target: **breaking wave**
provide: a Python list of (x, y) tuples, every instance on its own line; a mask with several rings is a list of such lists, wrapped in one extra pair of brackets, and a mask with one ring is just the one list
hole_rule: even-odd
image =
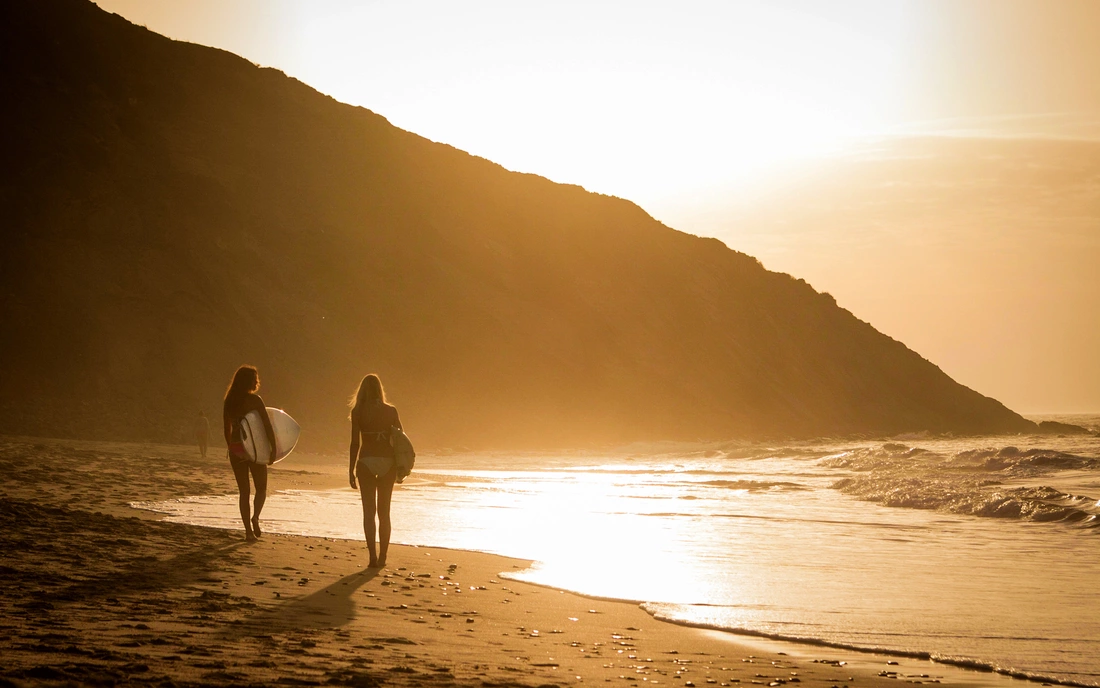
[(1013, 446), (1008, 446), (1000, 449), (975, 449), (959, 452), (946, 461), (945, 465), (963, 468), (970, 467), (980, 470), (1005, 474), (1015, 477), (1026, 477), (1048, 473), (1057, 470), (1077, 470), (1094, 469), (1100, 467), (1100, 461), (1094, 458), (1080, 456), (1050, 449), (1035, 449), (1021, 450)]
[(867, 447), (828, 456), (820, 461), (823, 466), (852, 470), (856, 475), (835, 481), (833, 488), (862, 500), (893, 507), (938, 510), (962, 515), (1046, 522), (1064, 522), (1092, 526), (1100, 525), (1100, 507), (1094, 497), (1066, 493), (1048, 485), (1026, 486), (1005, 486), (1006, 481), (1028, 479), (1068, 470), (1095, 470), (1100, 468), (1100, 459), (1049, 449), (1037, 448), (1022, 450), (1014, 446), (995, 448), (973, 448), (946, 455), (898, 443), (888, 443), (878, 447)]
[(1021, 519), (1040, 522), (1059, 521), (1096, 526), (1100, 515), (1095, 499), (1086, 496), (1066, 494), (1048, 486), (1010, 488), (1006, 489), (991, 488), (987, 481), (973, 480), (963, 482), (901, 476), (866, 476), (839, 480), (832, 487), (857, 498), (892, 507), (941, 510), (957, 514), (984, 517)]

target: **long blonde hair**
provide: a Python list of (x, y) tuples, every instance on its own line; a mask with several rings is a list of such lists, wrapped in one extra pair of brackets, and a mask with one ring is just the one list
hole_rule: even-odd
[(368, 374), (362, 380), (357, 390), (350, 398), (348, 404), (350, 409), (349, 418), (361, 406), (367, 403), (386, 403), (385, 395), (383, 387), (379, 377), (375, 374)]

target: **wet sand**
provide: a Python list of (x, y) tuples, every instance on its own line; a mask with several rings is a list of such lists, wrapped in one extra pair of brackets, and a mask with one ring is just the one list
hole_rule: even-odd
[[(363, 542), (267, 534), (256, 544), (245, 544), (243, 533), (158, 522), (155, 514), (130, 509), (129, 502), (236, 492), (224, 455), (214, 452), (203, 461), (191, 447), (0, 437), (0, 681), (0, 685), (55, 683), (191, 685), (204, 684), (545, 686), (583, 683), (686, 686), (733, 685), (879, 686), (904, 682), (982, 682), (983, 674), (961, 674), (928, 662), (905, 661), (899, 666), (888, 658), (761, 642), (658, 622), (632, 603), (604, 601), (502, 579), (499, 574), (527, 566), (527, 562), (474, 552), (395, 545), (385, 570), (368, 570)], [(297, 454), (293, 463), (271, 470), (269, 501), (279, 489), (320, 489), (345, 485), (346, 464), (330, 458)], [(989, 675), (989, 684), (1009, 681)]]

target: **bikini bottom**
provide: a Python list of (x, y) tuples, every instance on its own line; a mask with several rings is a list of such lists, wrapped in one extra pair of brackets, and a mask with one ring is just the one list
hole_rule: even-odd
[(376, 477), (380, 477), (384, 475), (394, 468), (395, 464), (395, 460), (390, 457), (364, 456), (358, 458), (357, 472), (364, 468)]

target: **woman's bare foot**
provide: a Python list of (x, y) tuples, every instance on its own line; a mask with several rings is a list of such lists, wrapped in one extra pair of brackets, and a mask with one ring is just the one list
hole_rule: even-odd
[(376, 566), (378, 568), (384, 568), (386, 565), (386, 558), (382, 558), (377, 561)]
[(368, 564), (368, 568), (379, 568), (378, 562), (375, 560), (371, 560)]
[(252, 528), (252, 532), (254, 537), (259, 538), (262, 534), (259, 524), (259, 520), (258, 516), (253, 516), (251, 520)]
[(246, 543), (253, 543), (258, 542), (258, 537), (251, 532), (248, 532), (246, 536)]

